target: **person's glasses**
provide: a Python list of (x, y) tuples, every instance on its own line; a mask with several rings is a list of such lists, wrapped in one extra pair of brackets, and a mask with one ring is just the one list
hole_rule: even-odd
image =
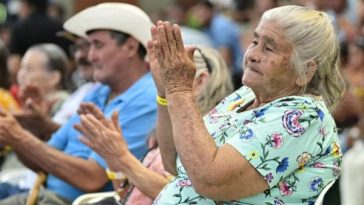
[(201, 55), (203, 60), (206, 64), (208, 72), (210, 73), (212, 72), (212, 68), (211, 64), (209, 60), (206, 56), (202, 51), (200, 48), (197, 48), (195, 49), (199, 51)]
[(90, 47), (90, 43), (85, 41), (86, 42), (78, 43), (77, 43), (70, 45), (69, 50), (70, 48), (70, 53), (73, 54), (74, 54), (78, 51), (86, 52), (88, 51)]

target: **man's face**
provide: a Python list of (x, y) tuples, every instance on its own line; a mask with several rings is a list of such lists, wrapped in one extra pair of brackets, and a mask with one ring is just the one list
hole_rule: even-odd
[(77, 38), (76, 42), (75, 40), (74, 48), (73, 53), (74, 51), (74, 58), (77, 68), (80, 72), (83, 78), (87, 81), (93, 81), (93, 74), (94, 70), (92, 66), (92, 65), (88, 59), (88, 55), (90, 48), (90, 43), (85, 39), (81, 38)]
[(94, 68), (94, 72), (93, 76), (94, 80), (108, 85), (112, 85), (112, 84), (123, 80), (119, 78), (121, 73), (126, 72), (126, 69), (124, 69), (128, 64), (129, 60), (128, 59), (127, 50), (126, 46), (122, 45), (118, 45), (115, 39), (110, 36), (110, 32), (105, 30), (98, 30), (100, 31), (95, 31), (89, 34), (90, 44), (91, 42), (90, 50), (88, 56), (89, 61), (91, 62)]

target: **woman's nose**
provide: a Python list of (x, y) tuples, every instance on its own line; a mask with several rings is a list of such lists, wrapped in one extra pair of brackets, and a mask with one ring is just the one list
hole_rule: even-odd
[(261, 58), (261, 54), (257, 45), (256, 46), (252, 46), (245, 52), (247, 52), (246, 56), (248, 61), (251, 62), (255, 62), (259, 63)]

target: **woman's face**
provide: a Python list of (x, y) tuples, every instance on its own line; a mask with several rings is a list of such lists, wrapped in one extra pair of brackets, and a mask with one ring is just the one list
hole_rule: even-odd
[(37, 50), (28, 50), (25, 54), (21, 61), (21, 66), (19, 71), (17, 75), (18, 82), (21, 88), (25, 88), (28, 85), (34, 85), (38, 86), (42, 93), (47, 94), (48, 90), (52, 90), (51, 86), (53, 85), (51, 76), (52, 72), (47, 69), (46, 66), (47, 59), (44, 53)]
[(292, 89), (297, 89), (296, 82), (297, 76), (295, 72), (291, 67), (290, 59), (292, 54), (292, 45), (284, 35), (278, 24), (274, 22), (261, 22), (256, 29), (252, 41), (248, 47), (244, 59), (244, 74), (242, 80), (244, 85), (246, 85), (254, 90), (258, 94), (273, 96), (278, 94), (280, 95), (292, 92)]

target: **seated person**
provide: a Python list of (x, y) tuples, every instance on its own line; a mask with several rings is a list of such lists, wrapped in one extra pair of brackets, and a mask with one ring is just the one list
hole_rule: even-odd
[[(77, 129), (81, 131), (84, 135), (83, 141), (104, 158), (113, 172), (117, 171), (123, 174), (128, 181), (111, 178), (114, 182), (114, 189), (120, 192), (121, 201), (125, 204), (136, 205), (146, 205), (151, 204), (158, 194), (167, 183), (169, 174), (164, 171), (159, 150), (156, 146), (151, 145), (148, 153), (141, 164), (128, 150), (123, 137), (123, 132), (119, 129), (116, 115), (111, 122), (107, 120), (103, 117), (102, 112), (90, 104), (83, 104), (81, 107), (81, 125), (77, 125)], [(194, 54), (194, 62), (196, 66), (196, 74), (194, 80), (193, 91), (201, 114), (205, 114), (209, 111), (226, 96), (232, 92), (233, 88), (229, 70), (221, 55), (214, 49), (204, 47), (200, 47)], [(152, 49), (148, 49), (148, 54), (152, 70), (159, 66), (154, 56)], [(152, 132), (150, 142), (155, 138), (155, 132)], [(130, 186), (125, 185), (130, 182)], [(124, 190), (119, 189), (124, 186)], [(162, 106), (166, 106), (162, 102)]]
[(164, 187), (153, 203), (157, 205), (186, 203), (186, 204), (313, 204), (325, 186), (336, 179), (340, 173), (341, 155), (336, 125), (330, 111), (344, 92), (344, 83), (339, 70), (339, 46), (335, 31), (330, 18), (326, 13), (299, 6), (289, 5), (268, 10), (263, 15), (254, 33), (254, 37), (245, 54), (243, 64), (245, 69), (241, 82), (245, 85), (226, 98), (204, 117), (199, 112), (193, 93), (193, 81), (196, 70), (191, 57), (196, 48), (190, 47), (185, 49), (178, 25), (172, 25), (168, 22), (160, 22), (152, 28), (153, 48), (160, 64), (160, 69), (155, 72), (157, 76), (158, 94), (168, 102), (166, 107), (159, 106), (156, 132), (165, 170), (177, 176)]
[(63, 103), (67, 98), (69, 94), (66, 90), (66, 74), (69, 64), (67, 56), (61, 48), (54, 44), (38, 44), (28, 49), (21, 60), (21, 65), (17, 75), (18, 81), (20, 88), (20, 99), (23, 99), (26, 107), (27, 100), (32, 100), (37, 101), (38, 99), (32, 98), (33, 92), (38, 93), (46, 99), (47, 105), (44, 105), (47, 110), (49, 115), (52, 116), (56, 113)]
[[(145, 58), (147, 41), (150, 37), (149, 29), (152, 25), (150, 18), (140, 9), (132, 5), (120, 3), (104, 3), (85, 9), (68, 20), (65, 25), (78, 27), (82, 23), (82, 33), (87, 34), (91, 44), (89, 58), (95, 69), (93, 75), (94, 79), (103, 84), (85, 97), (84, 102), (94, 103), (106, 116), (110, 116), (114, 111), (120, 111), (118, 121), (124, 131), (124, 136), (129, 149), (137, 158), (141, 158), (147, 150), (145, 142), (147, 135), (155, 125), (156, 111), (157, 104), (151, 103), (155, 100), (156, 92), (155, 85), (146, 65)], [(24, 164), (35, 171), (43, 171), (48, 173), (45, 191), (40, 193), (38, 203), (61, 205), (70, 205), (73, 200), (82, 194), (89, 192), (113, 190), (105, 172), (105, 161), (99, 156), (93, 152), (91, 148), (81, 143), (79, 139), (80, 134), (72, 127), (80, 121), (79, 116), (75, 114), (53, 135), (47, 144), (43, 142), (26, 130), (21, 127), (10, 113), (5, 111), (0, 111), (0, 144), (10, 145)], [(17, 194), (0, 201), (0, 204), (24, 205), (27, 197), (25, 194)], [(123, 23), (115, 23), (124, 19), (128, 20)], [(130, 17), (136, 22), (129, 22)]]

